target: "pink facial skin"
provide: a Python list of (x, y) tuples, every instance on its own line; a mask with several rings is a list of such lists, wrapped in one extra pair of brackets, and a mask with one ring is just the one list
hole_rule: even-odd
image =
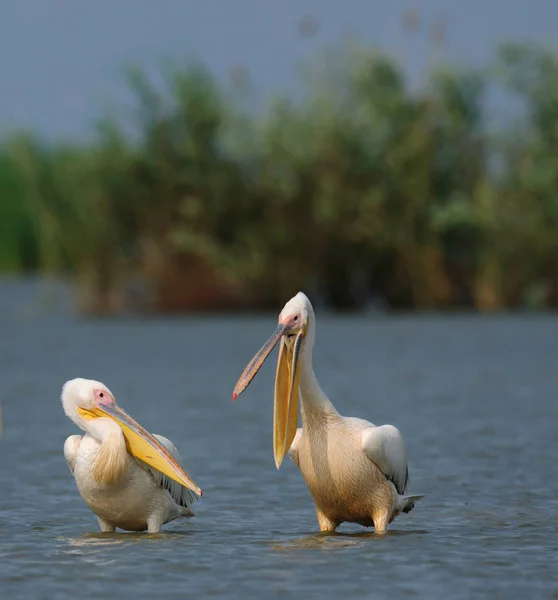
[(278, 322), (281, 324), (290, 328), (295, 328), (299, 321), (299, 317), (298, 313), (293, 315), (288, 315), (282, 318), (279, 318)]
[(106, 406), (115, 403), (114, 399), (108, 392), (104, 390), (100, 390), (96, 389), (94, 392), (94, 396), (95, 400), (98, 405), (104, 405)]

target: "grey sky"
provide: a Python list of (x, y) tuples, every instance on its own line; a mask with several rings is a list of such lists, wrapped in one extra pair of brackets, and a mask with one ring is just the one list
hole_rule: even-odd
[[(0, 126), (4, 132), (20, 126), (36, 128), (47, 136), (78, 136), (88, 131), (92, 120), (107, 103), (125, 98), (120, 68), (126, 60), (153, 67), (159, 57), (179, 58), (194, 53), (221, 78), (227, 77), (232, 66), (241, 65), (249, 69), (252, 84), (264, 94), (293, 84), (296, 64), (303, 56), (325, 42), (339, 40), (344, 33), (353, 33), (382, 47), (397, 52), (414, 75), (420, 75), (429, 56), (425, 26), (442, 17), (447, 27), (448, 45), (446, 55), (461, 62), (478, 63), (487, 59), (500, 39), (525, 38), (555, 45), (558, 29), (558, 2), (551, 0), (426, 0), (411, 2), (398, 0), (286, 0), (130, 0), (3, 0), (0, 15), (0, 72), (2, 76), (0, 99)], [(402, 30), (401, 17), (405, 8), (420, 8), (423, 27), (419, 34), (409, 39)], [(319, 18), (319, 33), (310, 40), (298, 36), (298, 22), (307, 13)]]

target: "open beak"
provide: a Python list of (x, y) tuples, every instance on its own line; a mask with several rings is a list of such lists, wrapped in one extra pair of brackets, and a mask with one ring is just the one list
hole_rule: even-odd
[(200, 497), (202, 496), (202, 491), (194, 482), (160, 442), (140, 425), (114, 402), (90, 409), (78, 408), (79, 414), (89, 420), (97, 418), (109, 418), (116, 422), (122, 430), (128, 450), (133, 456), (143, 461), (178, 483), (192, 491)]
[(279, 468), (295, 437), (298, 423), (299, 371), (299, 356), (301, 344), (304, 334), (302, 330), (298, 333), (293, 343), (289, 342), (286, 336), (289, 332), (289, 326), (280, 323), (271, 336), (249, 363), (240, 377), (233, 391), (233, 401), (237, 398), (249, 385), (275, 346), (281, 341), (277, 365), (274, 395), (274, 416), (273, 435), (274, 457), (277, 468)]

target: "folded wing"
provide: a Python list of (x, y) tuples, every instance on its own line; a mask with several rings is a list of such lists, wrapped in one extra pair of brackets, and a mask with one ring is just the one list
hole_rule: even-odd
[[(181, 507), (188, 508), (200, 498), (191, 490), (181, 485), (159, 471), (148, 465), (142, 461), (138, 461), (149, 471), (157, 485), (168, 491), (175, 502)], [(164, 436), (153, 434), (154, 436), (165, 448), (178, 463), (183, 466), (182, 458), (174, 444)]]
[(406, 452), (405, 446), (401, 435), (398, 429), (390, 425), (385, 425), (377, 427), (372, 425), (365, 428), (362, 432), (361, 442), (362, 448), (367, 457), (375, 463), (389, 481), (393, 482), (399, 494), (404, 494), (407, 488), (409, 479)]

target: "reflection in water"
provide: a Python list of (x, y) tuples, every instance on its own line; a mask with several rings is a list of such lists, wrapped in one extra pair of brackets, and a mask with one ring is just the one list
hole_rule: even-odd
[(73, 555), (80, 555), (85, 561), (99, 565), (105, 565), (118, 562), (120, 554), (106, 553), (110, 551), (125, 548), (128, 555), (130, 547), (148, 544), (163, 544), (178, 540), (183, 537), (192, 535), (192, 532), (176, 531), (166, 531), (166, 532), (150, 534), (141, 532), (87, 533), (80, 537), (76, 538), (57, 537), (56, 541), (63, 542), (61, 549), (62, 553)]
[(57, 541), (64, 542), (60, 549), (63, 554), (78, 555), (86, 562), (98, 565), (107, 565), (117, 562), (116, 556), (109, 554), (105, 553), (107, 549), (123, 545), (130, 541), (115, 536), (111, 533), (111, 537), (107, 536), (102, 537), (98, 535), (92, 536), (87, 534), (80, 538), (71, 538), (57, 537)]
[(194, 532), (180, 531), (166, 531), (159, 533), (129, 532), (121, 531), (111, 533), (91, 532), (85, 533), (81, 538), (67, 538), (59, 537), (57, 540), (66, 542), (73, 546), (81, 547), (110, 546), (137, 543), (156, 542), (162, 542), (174, 539), (183, 536), (190, 536)]
[(59, 541), (67, 543), (72, 546), (79, 547), (89, 547), (110, 546), (122, 544), (123, 540), (114, 534), (103, 535), (103, 534), (95, 535), (97, 534), (86, 534), (80, 538), (67, 538), (61, 537), (55, 538)]
[(283, 543), (275, 543), (271, 544), (272, 549), (281, 551), (298, 550), (334, 550), (349, 547), (353, 548), (362, 546), (366, 544), (401, 536), (406, 536), (427, 535), (429, 532), (425, 530), (416, 530), (406, 531), (393, 529), (381, 534), (372, 531), (354, 532), (318, 532), (296, 539)]
[[(1, 399), (4, 418), (9, 411), (9, 423), (0, 442), (0, 586), (2, 598), (55, 598), (61, 600), (108, 598), (131, 600), (193, 596), (237, 599), (339, 597), (409, 598), (467, 600), (471, 598), (548, 597), (558, 589), (558, 571), (549, 559), (555, 549), (558, 484), (554, 446), (558, 409), (556, 398), (557, 317), (464, 318), (325, 319), (320, 327), (321, 349), (315, 361), (325, 388), (334, 398), (343, 389), (343, 411), (379, 422), (393, 422), (404, 432), (414, 478), (413, 489), (426, 492), (429, 499), (384, 535), (348, 524), (335, 534), (318, 532), (311, 497), (295, 465), (288, 464), (278, 472), (269, 461), (272, 407), (266, 403), (274, 369), (267, 369), (268, 380), (255, 381), (253, 399), (233, 407), (229, 388), (256, 342), (268, 331), (269, 319), (155, 320), (140, 323), (118, 322), (38, 321), (29, 326), (4, 317), (0, 292), (0, 361), (5, 392)], [(98, 533), (96, 522), (79, 495), (63, 457), (63, 441), (73, 432), (59, 405), (59, 388), (67, 378), (82, 375), (110, 379), (148, 429), (176, 440), (186, 462), (195, 464), (207, 490), (207, 504), (194, 520), (163, 528), (163, 533)], [(334, 370), (326, 365), (341, 347), (345, 358)]]

